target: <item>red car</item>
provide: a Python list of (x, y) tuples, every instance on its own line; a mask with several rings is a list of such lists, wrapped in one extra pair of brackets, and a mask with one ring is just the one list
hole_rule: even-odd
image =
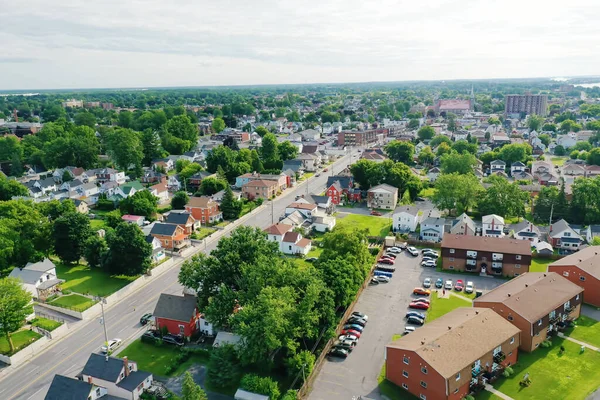
[(426, 298), (416, 298), (411, 301), (413, 302), (422, 302), (428, 304), (430, 304), (430, 300)]
[(345, 329), (341, 331), (342, 336), (343, 335), (352, 335), (360, 339), (361, 333), (355, 330), (351, 329)]
[(409, 308), (420, 309), (424, 310), (428, 310), (430, 306), (428, 303), (422, 302), (412, 302), (409, 304)]
[(457, 280), (455, 284), (454, 289), (457, 291), (462, 291), (464, 289), (464, 285), (463, 280)]
[(395, 261), (389, 258), (380, 258), (378, 261), (378, 263), (393, 265)]
[(381, 213), (377, 211), (371, 211), (371, 213), (369, 214), (376, 216), (382, 216), (382, 213)]

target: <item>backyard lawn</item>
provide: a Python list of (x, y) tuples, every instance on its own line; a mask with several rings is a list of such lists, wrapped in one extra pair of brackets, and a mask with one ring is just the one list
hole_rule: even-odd
[(436, 192), (436, 189), (434, 188), (427, 188), (421, 190), (418, 195), (420, 197), (426, 198), (430, 198), (434, 196)]
[(391, 229), (391, 223), (388, 217), (386, 218), (374, 216), (351, 214), (344, 215), (340, 213), (337, 217), (336, 227), (349, 227), (353, 230), (368, 230), (368, 236), (377, 236), (384, 237), (388, 235)]
[(200, 228), (200, 229), (196, 231), (193, 235), (193, 239), (201, 240), (210, 235), (216, 231), (216, 229), (210, 228)]
[[(31, 343), (37, 340), (42, 336), (36, 332), (28, 330), (22, 330), (15, 333), (11, 334), (11, 338), (16, 352), (26, 347)], [(10, 355), (10, 347), (8, 342), (4, 334), (0, 339), (0, 354)]]
[(92, 299), (75, 293), (67, 295), (61, 296), (50, 302), (48, 304), (59, 307), (63, 307), (69, 309), (81, 312), (84, 311), (96, 303)]
[(573, 338), (593, 345), (600, 348), (600, 321), (581, 315), (576, 322), (576, 326), (568, 330), (565, 334)]
[[(513, 366), (514, 374), (509, 378), (500, 378), (493, 386), (503, 393), (515, 399), (539, 400), (558, 399), (583, 400), (598, 387), (600, 380), (600, 353), (586, 349), (584, 353), (580, 353), (580, 346), (567, 340), (554, 337), (551, 348), (544, 348), (540, 347), (531, 353), (519, 352), (518, 362)], [(518, 384), (527, 372), (531, 380), (531, 386), (523, 388)], [(565, 347), (565, 353), (560, 356), (559, 351), (561, 345)]]
[(137, 362), (138, 369), (150, 372), (159, 376), (174, 376), (179, 375), (186, 371), (192, 365), (197, 363), (204, 365), (208, 362), (208, 358), (193, 354), (190, 359), (180, 364), (176, 370), (167, 375), (166, 369), (174, 357), (178, 354), (180, 350), (174, 346), (165, 344), (158, 346), (146, 343), (142, 343), (140, 338), (118, 353), (119, 358), (126, 356), (131, 360)]
[(61, 285), (62, 289), (74, 292), (99, 296), (106, 296), (111, 294), (122, 288), (137, 278), (137, 276), (111, 276), (101, 269), (92, 269), (85, 265), (80, 264), (72, 266), (67, 266), (54, 260), (56, 266), (58, 278), (64, 279), (67, 281)]
[(52, 331), (62, 325), (63, 324), (59, 322), (41, 317), (36, 317), (30, 321), (31, 325), (44, 329), (48, 331)]
[(430, 322), (455, 309), (461, 307), (472, 307), (472, 303), (459, 297), (450, 295), (449, 298), (438, 298), (437, 292), (433, 292), (431, 296), (431, 306), (427, 313), (427, 317), (426, 321)]
[(98, 229), (103, 229), (105, 228), (105, 224), (104, 220), (98, 219), (91, 219), (90, 222), (91, 228), (95, 231), (100, 230)]
[(568, 158), (569, 157), (553, 157), (552, 156), (551, 161), (555, 166), (560, 166), (564, 165), (564, 164)]
[(547, 270), (547, 266), (553, 262), (555, 261), (555, 260), (543, 258), (532, 258), (532, 260), (530, 268), (530, 272), (546, 272)]

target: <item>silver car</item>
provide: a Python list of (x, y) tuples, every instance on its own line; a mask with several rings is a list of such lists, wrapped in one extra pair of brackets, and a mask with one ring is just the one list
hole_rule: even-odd
[(425, 280), (423, 282), (423, 287), (426, 288), (430, 288), (432, 283), (432, 279), (430, 278), (425, 278)]

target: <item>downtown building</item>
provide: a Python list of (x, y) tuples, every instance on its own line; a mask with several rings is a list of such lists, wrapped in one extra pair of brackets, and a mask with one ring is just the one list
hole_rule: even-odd
[(548, 95), (535, 95), (527, 94), (525, 95), (505, 95), (505, 114), (521, 114), (519, 113), (534, 114), (542, 116), (547, 116), (547, 105)]

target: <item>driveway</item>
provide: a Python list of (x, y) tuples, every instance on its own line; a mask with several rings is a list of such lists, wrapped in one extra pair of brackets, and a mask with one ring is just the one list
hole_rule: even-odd
[(405, 325), (404, 317), (408, 304), (412, 298), (412, 291), (416, 286), (420, 286), (426, 277), (430, 277), (435, 281), (438, 277), (455, 280), (460, 279), (473, 281), (478, 290), (488, 291), (502, 284), (504, 280), (463, 274), (454, 274), (438, 272), (434, 269), (420, 267), (420, 257), (413, 257), (403, 251), (395, 261), (396, 271), (390, 283), (371, 286), (364, 290), (356, 305), (355, 310), (365, 313), (369, 316), (369, 321), (354, 351), (344, 360), (326, 361), (317, 376), (309, 399), (316, 400), (350, 399), (360, 395), (375, 399), (383, 399), (379, 393), (377, 379), (384, 362), (385, 345), (391, 340), (392, 336), (403, 332)]

